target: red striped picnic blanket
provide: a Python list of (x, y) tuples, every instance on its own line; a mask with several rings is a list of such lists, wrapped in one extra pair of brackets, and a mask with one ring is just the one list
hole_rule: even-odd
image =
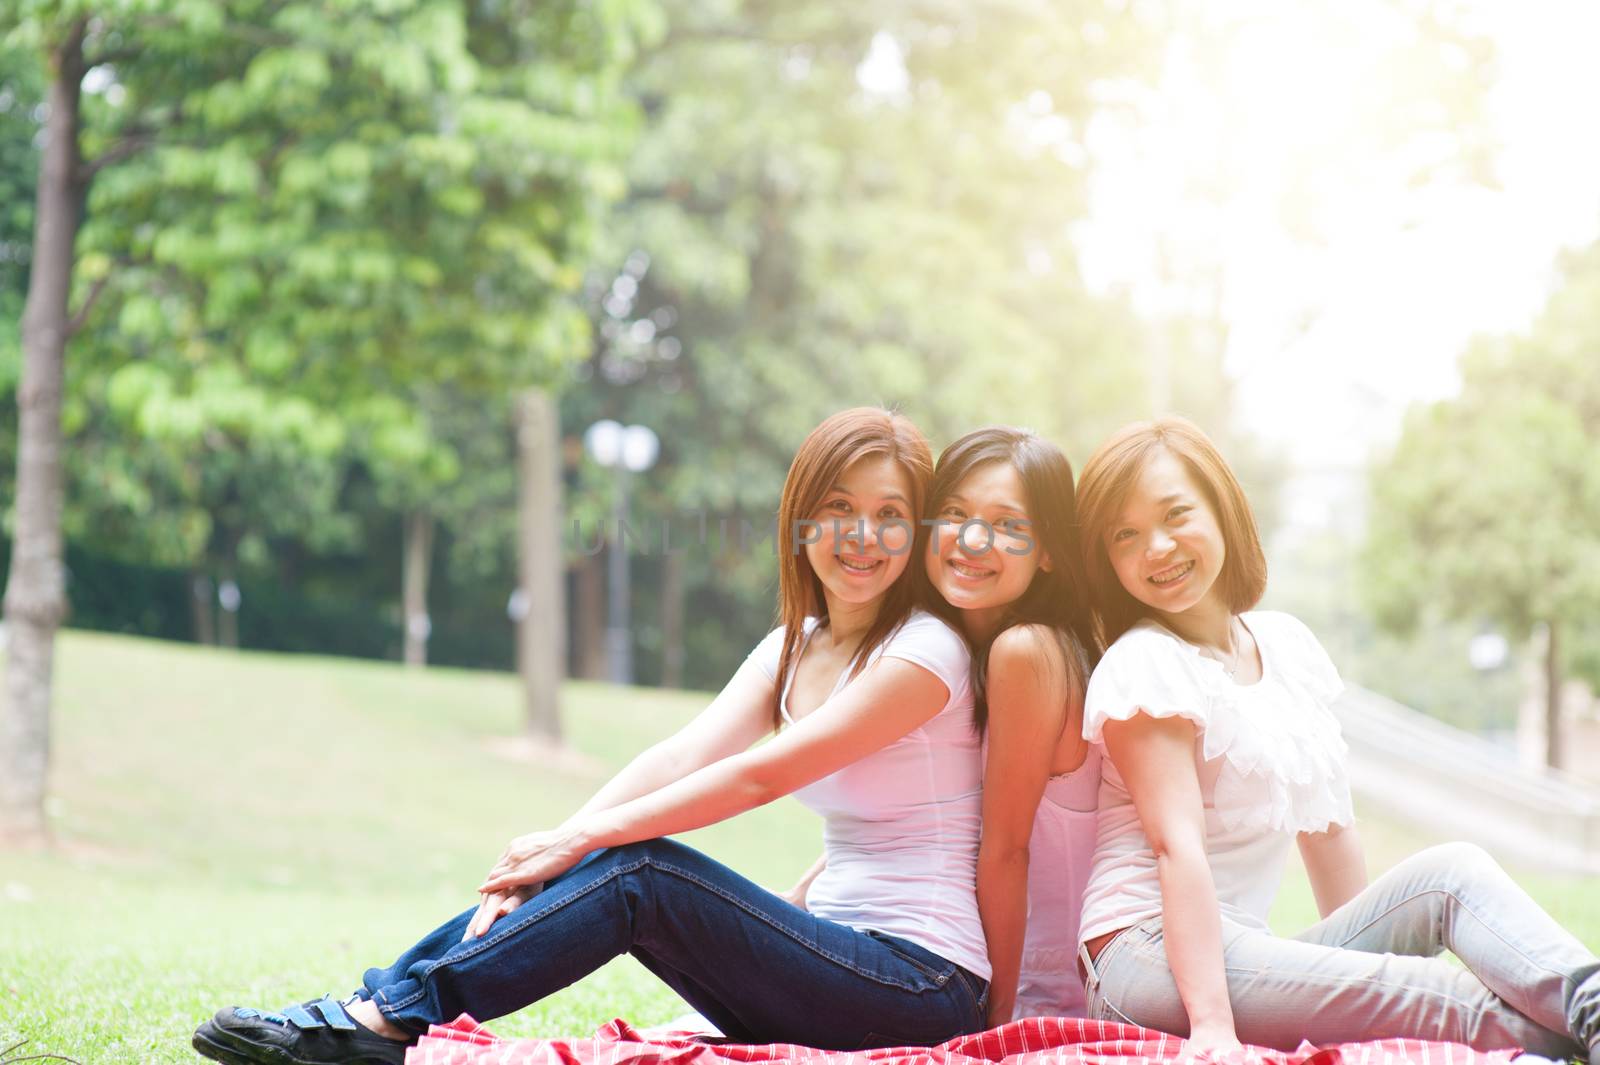
[[(649, 1033), (648, 1037), (619, 1018), (602, 1026), (593, 1037), (562, 1039), (500, 1039), (465, 1014), (449, 1025), (435, 1025), (406, 1056), (406, 1065), (755, 1065), (796, 1062), (808, 1065), (1049, 1065), (1162, 1065), (1178, 1059), (1184, 1042), (1179, 1038), (1129, 1025), (1069, 1018), (1028, 1018), (929, 1048), (889, 1048), (855, 1052), (829, 1051), (789, 1044), (740, 1044), (709, 1042), (694, 1033)], [(1293, 1053), (1253, 1048), (1227, 1059), (1229, 1065), (1507, 1065), (1518, 1050), (1479, 1052), (1454, 1044), (1402, 1039), (1388, 1039), (1318, 1048), (1306, 1043)]]

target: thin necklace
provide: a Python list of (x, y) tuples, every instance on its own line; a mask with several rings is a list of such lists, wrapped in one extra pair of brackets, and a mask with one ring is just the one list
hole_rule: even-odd
[(1237, 620), (1230, 615), (1229, 630), (1228, 634), (1231, 647), (1228, 653), (1232, 663), (1231, 667), (1219, 657), (1214, 658), (1224, 670), (1226, 675), (1232, 680), (1235, 676), (1240, 665), (1241, 647), (1241, 642), (1237, 637), (1234, 628)]

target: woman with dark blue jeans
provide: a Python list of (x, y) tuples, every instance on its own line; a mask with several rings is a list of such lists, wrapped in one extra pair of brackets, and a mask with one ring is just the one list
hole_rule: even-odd
[[(479, 888), (481, 902), (426, 936), (388, 968), (367, 970), (363, 988), (344, 1001), (315, 1000), (274, 1012), (226, 1008), (195, 1032), (194, 1047), (209, 1058), (230, 1063), (396, 1063), (428, 1026), (468, 1013), (481, 1020), (512, 1012), (569, 984), (623, 952), (634, 956), (728, 1034), (741, 1040), (798, 1042), (834, 1049), (930, 1044), (982, 1028), (989, 970), (973, 888), (982, 790), (966, 645), (948, 625), (913, 606), (924, 527), (918, 522), (933, 462), (925, 439), (904, 417), (861, 407), (828, 418), (803, 444), (786, 479), (779, 515), (781, 626), (766, 637), (711, 705), (680, 732), (636, 758), (561, 827), (513, 839)], [(792, 902), (767, 891), (699, 853), (662, 837), (721, 821), (789, 793), (825, 818), (825, 867)]]
[(985, 981), (908, 940), (826, 921), (790, 904), (688, 846), (658, 839), (601, 851), (551, 883), (535, 899), (470, 943), (461, 943), (470, 912), (445, 923), (387, 968), (365, 973), (366, 990), (386, 1017), (416, 1029), (463, 1013), (502, 1015), (566, 986), (622, 953), (630, 953), (726, 1034), (739, 1042), (790, 1042), (843, 1048), (932, 1043), (975, 1028)]

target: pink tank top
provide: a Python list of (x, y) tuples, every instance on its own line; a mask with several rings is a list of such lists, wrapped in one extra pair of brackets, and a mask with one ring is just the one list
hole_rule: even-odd
[(1087, 883), (1096, 840), (1096, 813), (1101, 773), (1101, 751), (1091, 745), (1083, 763), (1077, 770), (1049, 778), (1037, 813), (1029, 847), (1029, 908), (1014, 1019), (1029, 1016), (1085, 1016), (1085, 992), (1077, 970), (1078, 931), (1082, 897)]

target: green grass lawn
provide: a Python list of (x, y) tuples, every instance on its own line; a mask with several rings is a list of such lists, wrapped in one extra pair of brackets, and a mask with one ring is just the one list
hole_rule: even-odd
[[(94, 1063), (195, 1061), (187, 1041), (196, 1024), (224, 1004), (276, 1005), (355, 987), (365, 966), (387, 963), (422, 932), (473, 900), (475, 884), (511, 835), (556, 823), (634, 753), (703, 706), (705, 696), (572, 683), (566, 687), (565, 719), (573, 745), (593, 759), (595, 768), (557, 771), (497, 755), (496, 743), (519, 728), (518, 689), (509, 676), (450, 670), (409, 671), (382, 663), (227, 652), (71, 631), (59, 643), (52, 816), (63, 846), (48, 855), (0, 855), (0, 1049), (27, 1038), (25, 1053), (47, 1051)], [(685, 1008), (632, 961), (625, 958), (572, 988), (493, 1025), (509, 1035), (579, 1034), (616, 1015), (656, 1024)], [(759, 881), (787, 887), (820, 847), (819, 823), (791, 799), (685, 838)], [(1591, 945), (1600, 945), (1600, 882), (1541, 877), (1526, 880), (1537, 896)], [(1362, 811), (1375, 869), (1429, 841)], [(1273, 921), (1285, 930), (1310, 922), (1315, 913), (1303, 878), (1292, 868)]]

